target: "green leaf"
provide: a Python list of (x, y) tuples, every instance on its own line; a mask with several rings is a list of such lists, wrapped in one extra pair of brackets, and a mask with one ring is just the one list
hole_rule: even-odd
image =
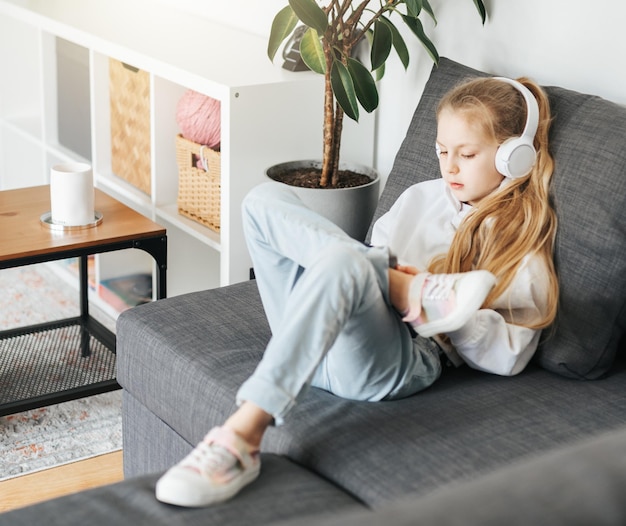
[(379, 100), (378, 93), (375, 82), (370, 72), (362, 63), (349, 57), (347, 66), (354, 85), (357, 98), (363, 108), (369, 113), (378, 107)]
[(328, 26), (328, 19), (326, 14), (318, 5), (315, 0), (288, 0), (291, 7), (299, 19), (307, 26), (316, 30), (319, 34), (323, 34), (326, 30)]
[(296, 26), (298, 19), (291, 7), (289, 5), (278, 12), (273, 21), (267, 51), (269, 58), (273, 61), (276, 53), (281, 44), (293, 31)]
[(324, 74), (326, 71), (326, 65), (323, 48), (318, 34), (314, 29), (310, 28), (304, 33), (300, 43), (300, 54), (304, 62), (311, 70), (320, 74)]
[(385, 68), (385, 64), (379, 67), (379, 68), (372, 72), (375, 79), (377, 81), (381, 80), (384, 76), (386, 70)]
[(435, 46), (425, 33), (422, 25), (419, 19), (408, 17), (402, 14), (402, 17), (405, 23), (418, 38), (421, 42), (429, 54), (434, 63), (438, 64), (439, 60), (439, 56)]
[(392, 36), (392, 40), (393, 46), (405, 69), (407, 69), (409, 64), (409, 52), (404, 40), (400, 33), (393, 23), (389, 19), (385, 17), (381, 17), (380, 21), (384, 24), (390, 29)]
[(353, 120), (358, 121), (359, 115), (358, 104), (352, 79), (348, 70), (340, 61), (334, 61), (331, 71), (331, 84), (334, 95), (338, 103), (348, 117), (352, 118)]
[(481, 17), (482, 22), (484, 26), (484, 24), (486, 20), (486, 9), (482, 0), (473, 0), (476, 7)]
[(391, 51), (393, 38), (390, 28), (379, 20), (375, 22), (371, 52), (371, 66), (372, 70), (378, 69), (387, 59)]
[(429, 14), (435, 25), (437, 25), (437, 20), (434, 11), (431, 6), (428, 0), (422, 0), (423, 4), (423, 9)]
[(407, 15), (414, 18), (418, 17), (422, 9), (422, 0), (406, 0), (405, 3), (407, 7)]
[[(372, 70), (372, 76), (374, 77), (375, 81), (378, 81), (382, 79), (384, 75), (385, 69), (385, 64), (383, 63), (380, 67), (374, 70)], [(366, 34), (365, 35), (371, 47), (373, 40), (373, 32), (371, 28), (366, 32)]]

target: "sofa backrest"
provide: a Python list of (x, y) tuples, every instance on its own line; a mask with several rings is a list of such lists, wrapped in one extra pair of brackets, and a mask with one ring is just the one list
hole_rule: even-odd
[[(555, 252), (555, 257), (561, 290), (558, 316), (553, 328), (546, 329), (535, 359), (542, 367), (567, 377), (586, 379), (596, 379), (606, 374), (612, 366), (618, 347), (623, 344), (626, 325), (626, 108), (600, 98), (556, 87), (545, 87), (549, 97), (554, 120), (550, 136), (551, 148), (556, 164), (553, 180), (552, 194), (559, 222)], [(390, 207), (404, 189), (412, 184), (440, 176), (435, 150), (436, 129), (435, 110), (440, 99), (448, 90), (465, 78), (488, 75), (442, 57), (438, 66), (434, 67), (395, 161), (374, 216), (374, 221)]]

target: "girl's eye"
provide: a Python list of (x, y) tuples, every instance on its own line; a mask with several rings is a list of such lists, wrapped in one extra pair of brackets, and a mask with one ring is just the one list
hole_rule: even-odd
[(462, 154), (461, 156), (465, 159), (471, 159), (475, 157), (475, 154)]

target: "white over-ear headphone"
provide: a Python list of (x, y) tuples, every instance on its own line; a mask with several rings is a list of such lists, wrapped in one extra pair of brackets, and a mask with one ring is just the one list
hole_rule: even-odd
[(536, 151), (533, 144), (534, 138), (537, 130), (539, 118), (539, 110), (537, 101), (532, 93), (526, 86), (515, 80), (503, 77), (493, 77), (496, 79), (508, 83), (517, 89), (523, 96), (525, 100), (527, 109), (527, 117), (525, 126), (521, 136), (509, 138), (500, 145), (496, 153), (495, 162), (497, 171), (506, 177), (513, 179), (521, 178), (528, 174), (532, 169), (536, 160)]
[[(524, 177), (531, 171), (536, 159), (536, 152), (533, 144), (538, 125), (539, 115), (538, 103), (530, 90), (518, 81), (504, 77), (492, 77), (509, 84), (516, 88), (523, 95), (527, 109), (527, 117), (525, 126), (521, 136), (509, 138), (499, 146), (495, 156), (495, 163), (497, 171), (504, 176), (513, 179)], [(436, 144), (436, 152), (438, 158), (441, 154), (440, 147)]]

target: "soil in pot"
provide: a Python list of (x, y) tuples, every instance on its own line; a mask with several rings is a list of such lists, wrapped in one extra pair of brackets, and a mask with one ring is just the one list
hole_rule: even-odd
[[(272, 173), (271, 178), (279, 182), (294, 186), (305, 188), (320, 188), (321, 168), (308, 167), (290, 168)], [(339, 184), (335, 187), (327, 187), (330, 188), (348, 188), (362, 186), (371, 182), (372, 180), (369, 176), (355, 172), (351, 170), (339, 170)]]

